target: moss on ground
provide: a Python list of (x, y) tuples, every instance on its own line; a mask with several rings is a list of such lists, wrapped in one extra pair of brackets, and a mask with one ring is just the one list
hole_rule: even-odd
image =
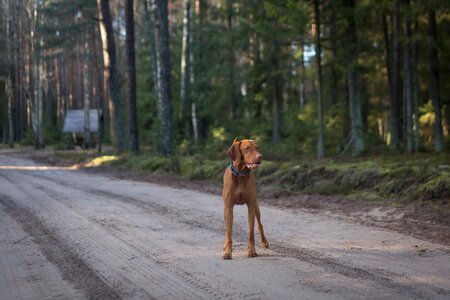
[[(415, 203), (432, 207), (438, 209), (450, 209), (450, 161), (446, 155), (417, 154), (413, 155), (396, 155), (369, 157), (315, 160), (281, 161), (264, 161), (254, 174), (258, 177), (258, 188), (267, 195), (304, 194), (312, 194), (344, 197), (356, 201), (365, 201), (388, 204), (394, 206), (400, 206)], [(220, 183), (224, 171), (229, 163), (227, 159), (216, 160), (209, 156), (198, 155), (182, 156), (177, 156), (169, 158), (150, 154), (133, 155), (127, 154), (119, 156), (99, 155), (93, 152), (56, 151), (55, 155), (62, 159), (70, 159), (78, 163), (85, 162), (85, 166), (109, 166), (134, 170), (173, 174), (189, 179), (198, 180), (212, 180)]]

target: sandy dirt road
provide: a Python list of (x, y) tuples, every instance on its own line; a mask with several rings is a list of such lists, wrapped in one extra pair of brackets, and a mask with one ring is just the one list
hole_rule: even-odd
[(342, 221), (325, 215), (286, 210), (261, 205), (262, 220), (271, 246), (270, 251), (257, 246), (259, 257), (246, 258), (247, 223), (245, 206), (236, 207), (235, 211), (233, 260), (224, 262), (221, 258), (224, 237), (223, 208), (220, 197), (189, 190), (133, 181), (121, 180), (64, 168), (42, 166), (32, 161), (0, 154), (0, 299), (293, 299), (450, 299), (450, 248), (396, 233)]

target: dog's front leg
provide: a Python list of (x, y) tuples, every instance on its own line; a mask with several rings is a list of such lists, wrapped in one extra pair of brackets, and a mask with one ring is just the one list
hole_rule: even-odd
[(232, 235), (233, 215), (233, 207), (231, 204), (228, 208), (226, 204), (225, 203), (224, 213), (224, 217), (226, 228), (226, 235), (223, 249), (224, 253), (223, 255), (223, 259), (232, 259)]
[(249, 231), (248, 250), (248, 257), (256, 257), (257, 255), (255, 247), (255, 238), (254, 233), (255, 217), (256, 211), (254, 206), (250, 205), (248, 205), (248, 217)]

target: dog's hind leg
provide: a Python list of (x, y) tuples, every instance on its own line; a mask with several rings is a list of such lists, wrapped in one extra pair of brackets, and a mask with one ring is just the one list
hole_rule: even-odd
[(256, 211), (255, 209), (256, 214), (256, 218), (258, 225), (258, 230), (260, 235), (261, 243), (262, 247), (267, 248), (269, 248), (269, 244), (265, 236), (263, 227), (261, 221), (261, 216), (259, 206), (260, 205), (256, 204)]

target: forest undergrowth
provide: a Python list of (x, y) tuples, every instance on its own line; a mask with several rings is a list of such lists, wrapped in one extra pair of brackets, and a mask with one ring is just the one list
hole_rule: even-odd
[[(269, 152), (262, 164), (255, 172), (259, 194), (267, 198), (277, 198), (295, 195), (314, 195), (335, 196), (354, 201), (363, 201), (396, 207), (413, 206), (429, 209), (450, 212), (450, 162), (447, 154), (397, 154), (381, 155), (369, 154), (356, 158), (349, 156), (316, 160), (309, 157), (299, 158), (294, 155), (273, 155)], [(221, 183), (223, 172), (230, 162), (222, 152), (212, 151), (208, 153), (186, 154), (178, 154), (171, 157), (166, 157), (148, 152), (138, 155), (127, 153), (118, 156), (108, 152), (98, 153), (93, 150), (64, 151), (58, 150), (45, 150), (33, 156), (39, 160), (57, 164), (76, 164), (84, 168), (114, 169), (127, 171), (146, 172), (162, 176), (171, 175), (198, 182), (205, 181), (217, 184)]]

